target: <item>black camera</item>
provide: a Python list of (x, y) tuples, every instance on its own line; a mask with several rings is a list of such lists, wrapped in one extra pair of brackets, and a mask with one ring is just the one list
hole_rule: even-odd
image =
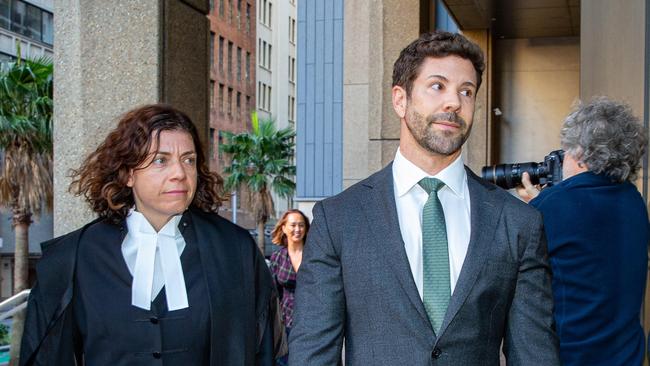
[(562, 168), (564, 153), (561, 149), (549, 153), (549, 155), (545, 156), (544, 161), (539, 163), (531, 162), (507, 164), (502, 164), (491, 166), (486, 166), (482, 168), (482, 178), (505, 189), (511, 189), (521, 184), (521, 179), (524, 172), (528, 172), (532, 184), (537, 184), (551, 186), (562, 181)]

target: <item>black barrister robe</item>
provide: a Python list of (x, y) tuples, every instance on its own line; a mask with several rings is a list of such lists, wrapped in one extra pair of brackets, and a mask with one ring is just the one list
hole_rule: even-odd
[[(263, 257), (248, 232), (213, 213), (206, 213), (191, 207), (184, 215), (183, 220), (188, 222), (195, 235), (184, 235), (185, 240), (195, 237), (208, 289), (207, 297), (210, 309), (210, 365), (273, 366), (274, 343), (273, 330), (277, 300), (271, 277)], [(112, 225), (103, 220), (96, 220), (83, 228), (42, 244), (43, 255), (37, 266), (37, 283), (30, 294), (21, 349), (20, 365), (83, 365), (81, 350), (75, 349), (74, 334), (75, 326), (71, 303), (74, 296), (74, 279), (78, 244), (94, 239), (83, 233), (89, 225), (101, 225), (104, 235), (123, 241), (126, 225)]]

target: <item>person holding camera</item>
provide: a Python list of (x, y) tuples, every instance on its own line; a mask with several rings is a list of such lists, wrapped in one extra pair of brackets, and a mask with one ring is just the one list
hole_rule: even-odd
[(650, 227), (645, 203), (634, 184), (647, 144), (646, 132), (629, 106), (601, 97), (579, 106), (568, 115), (561, 130), (561, 144), (565, 152), (562, 168), (563, 181), (539, 192), (539, 187), (531, 184), (529, 174), (524, 174), (517, 194), (542, 212), (553, 276), (552, 284), (555, 304), (554, 314), (560, 343), (562, 365), (642, 365), (644, 350), (644, 333), (639, 319), (644, 295), (648, 265), (647, 247), (650, 237)]

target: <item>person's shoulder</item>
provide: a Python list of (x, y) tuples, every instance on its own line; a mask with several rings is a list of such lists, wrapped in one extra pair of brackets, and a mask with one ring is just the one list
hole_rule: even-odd
[(108, 223), (103, 219), (96, 219), (82, 227), (68, 233), (43, 242), (41, 244), (41, 248), (43, 256), (49, 255), (49, 253), (65, 249), (76, 244), (83, 236), (95, 234), (98, 230), (102, 230), (102, 227)]
[(386, 185), (392, 184), (392, 174), (391, 163), (389, 165), (376, 172), (364, 179), (352, 185), (336, 195), (323, 199), (318, 203), (325, 208), (330, 208), (339, 210), (349, 208), (358, 209), (360, 200), (362, 200), (369, 191), (378, 188), (385, 188)]
[(566, 180), (555, 185), (542, 189), (537, 197), (530, 201), (530, 205), (541, 210), (548, 207), (552, 207), (559, 203), (566, 207), (569, 204), (575, 200), (571, 198), (576, 194), (573, 192), (579, 192), (582, 190), (580, 185), (578, 185), (572, 180)]
[(286, 247), (283, 246), (279, 248), (281, 249), (276, 250), (271, 254), (270, 259), (271, 262), (276, 262), (276, 263), (283, 257), (289, 254)]
[(196, 208), (191, 208), (190, 212), (193, 221), (199, 221), (197, 227), (201, 229), (205, 228), (205, 224), (210, 225), (219, 230), (224, 234), (249, 239), (251, 236), (247, 229), (243, 228), (240, 226), (221, 216), (215, 212), (206, 212)]
[[(471, 173), (468, 176), (468, 184), (474, 184), (474, 190), (482, 190), (486, 198), (486, 202), (497, 207), (502, 217), (516, 226), (521, 225), (527, 225), (538, 222), (541, 223), (542, 219), (541, 213), (535, 208), (516, 197), (508, 191), (501, 188)], [(472, 206), (482, 203), (472, 201)], [(471, 196), (472, 200), (481, 196)], [(470, 183), (471, 178), (474, 182)]]

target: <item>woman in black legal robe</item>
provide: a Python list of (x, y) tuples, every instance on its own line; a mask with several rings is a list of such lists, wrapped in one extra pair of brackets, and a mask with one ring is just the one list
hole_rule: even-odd
[(43, 244), (43, 256), (37, 266), (37, 283), (30, 294), (19, 365), (273, 365), (273, 324), (276, 300), (272, 280), (263, 258), (247, 231), (218, 216), (216, 212), (221, 203), (222, 178), (208, 169), (195, 126), (185, 114), (166, 105), (148, 105), (125, 113), (117, 126), (73, 174), (72, 192), (84, 197), (98, 218), (78, 230)]

